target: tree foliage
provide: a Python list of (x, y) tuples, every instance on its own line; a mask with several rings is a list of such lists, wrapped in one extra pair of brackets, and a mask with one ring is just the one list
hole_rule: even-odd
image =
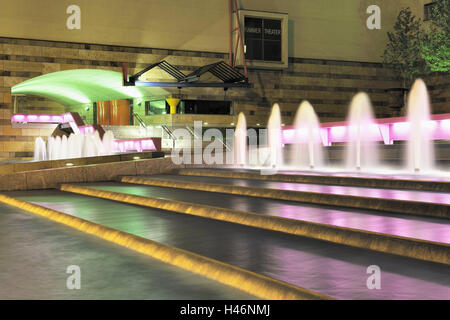
[(421, 48), (423, 36), (422, 23), (420, 19), (416, 18), (408, 7), (401, 10), (398, 15), (393, 31), (386, 33), (389, 40), (385, 51), (382, 57), (384, 64), (388, 67), (393, 69), (398, 78), (402, 81), (405, 88), (410, 86), (414, 79), (423, 75), (427, 72), (424, 60), (421, 54)]
[(450, 18), (449, 11), (450, 0), (437, 0), (433, 6), (430, 15), (430, 25), (424, 30), (421, 45), (421, 56), (429, 69), (433, 72), (446, 72), (450, 71)]

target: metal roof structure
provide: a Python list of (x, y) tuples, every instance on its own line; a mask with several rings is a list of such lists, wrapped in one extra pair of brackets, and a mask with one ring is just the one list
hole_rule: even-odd
[[(132, 76), (128, 76), (128, 67), (125, 62), (122, 66), (123, 83), (125, 87), (133, 86), (140, 87), (176, 87), (180, 88), (187, 87), (205, 87), (222, 88), (226, 89), (234, 87), (247, 88), (251, 88), (253, 85), (249, 83), (247, 78), (240, 72), (223, 61), (218, 62), (200, 67), (188, 75), (186, 75), (176, 67), (164, 60), (147, 67)], [(147, 72), (157, 67), (160, 68), (175, 79), (177, 81), (171, 82), (157, 82), (139, 81), (139, 78)], [(222, 82), (201, 82), (200, 77), (206, 73), (210, 73)]]

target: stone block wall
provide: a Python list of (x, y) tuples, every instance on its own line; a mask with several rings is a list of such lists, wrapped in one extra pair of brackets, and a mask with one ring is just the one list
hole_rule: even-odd
[[(254, 84), (254, 89), (231, 89), (226, 92), (221, 89), (213, 88), (167, 89), (167, 97), (172, 96), (187, 99), (232, 100), (234, 113), (244, 112), (250, 121), (265, 123), (273, 103), (280, 103), (284, 123), (291, 124), (298, 106), (303, 99), (310, 100), (322, 122), (344, 120), (347, 114), (349, 103), (353, 95), (360, 91), (369, 92), (377, 117), (389, 117), (395, 115), (388, 105), (389, 94), (385, 90), (399, 85), (391, 71), (384, 69), (380, 63), (372, 63), (296, 58), (290, 57), (288, 68), (283, 70), (249, 70), (249, 81)], [(0, 158), (18, 158), (31, 156), (35, 138), (40, 135), (49, 135), (41, 130), (12, 128), (10, 121), (13, 108), (13, 100), (10, 93), (11, 87), (28, 79), (52, 72), (80, 68), (103, 69), (121, 72), (121, 62), (128, 62), (131, 74), (136, 72), (155, 62), (165, 60), (174, 65), (187, 74), (201, 66), (223, 60), (228, 61), (227, 54), (217, 53), (159, 49), (35, 40), (8, 38), (0, 38)], [(93, 122), (92, 106), (88, 111), (86, 106), (62, 106), (44, 99), (29, 97), (19, 97), (19, 112), (48, 113), (60, 113), (70, 111), (78, 111), (88, 124)], [(450, 80), (448, 75), (438, 75), (426, 80), (430, 91), (433, 113), (450, 113)], [(152, 81), (167, 80), (168, 76), (161, 71), (156, 70), (147, 75)], [(139, 110), (143, 113), (144, 107), (143, 101)]]

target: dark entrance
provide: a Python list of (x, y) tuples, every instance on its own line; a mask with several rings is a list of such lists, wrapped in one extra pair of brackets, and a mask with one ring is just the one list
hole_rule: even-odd
[(231, 101), (222, 101), (200, 100), (182, 100), (179, 106), (181, 113), (190, 114), (212, 114), (231, 115)]

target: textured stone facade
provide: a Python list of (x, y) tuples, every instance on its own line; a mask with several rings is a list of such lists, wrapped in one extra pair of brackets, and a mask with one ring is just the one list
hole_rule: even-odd
[[(208, 88), (204, 89), (192, 88), (166, 90), (170, 96), (188, 99), (223, 100), (232, 100), (234, 116), (241, 112), (245, 113), (250, 124), (265, 124), (273, 103), (280, 103), (284, 123), (291, 124), (298, 106), (303, 99), (309, 100), (314, 107), (321, 121), (337, 121), (345, 119), (351, 97), (359, 91), (369, 92), (377, 117), (387, 117), (395, 115), (388, 105), (389, 96), (386, 89), (400, 86), (390, 71), (385, 69), (378, 63), (370, 63), (296, 58), (290, 57), (288, 69), (278, 70), (249, 70), (249, 81), (255, 85), (253, 89), (230, 89), (226, 93), (221, 89)], [(14, 103), (10, 93), (11, 87), (28, 79), (51, 72), (73, 69), (86, 68), (120, 71), (120, 62), (127, 62), (130, 67), (130, 73), (136, 72), (152, 63), (165, 60), (187, 73), (200, 66), (222, 60), (227, 61), (227, 55), (223, 53), (184, 51), (61, 42), (7, 38), (0, 38), (0, 158), (11, 158), (30, 157), (33, 150), (34, 140), (37, 136), (48, 136), (48, 130), (11, 128), (10, 121)], [(18, 97), (18, 112), (49, 113), (59, 113), (69, 111), (78, 111), (88, 124), (93, 122), (93, 108), (82, 106), (63, 106), (45, 99), (32, 97)], [(426, 80), (430, 91), (433, 113), (445, 113), (450, 112), (449, 76), (440, 75)], [(145, 107), (143, 101), (139, 105), (135, 105), (135, 110), (149, 123), (153, 122), (151, 118), (145, 116)], [(157, 70), (147, 76), (155, 81), (167, 79), (167, 75)], [(228, 125), (236, 117), (224, 116), (223, 123)], [(195, 120), (195, 116), (187, 115), (186, 121)], [(210, 121), (220, 122), (215, 115)], [(149, 101), (153, 97), (143, 97)]]

